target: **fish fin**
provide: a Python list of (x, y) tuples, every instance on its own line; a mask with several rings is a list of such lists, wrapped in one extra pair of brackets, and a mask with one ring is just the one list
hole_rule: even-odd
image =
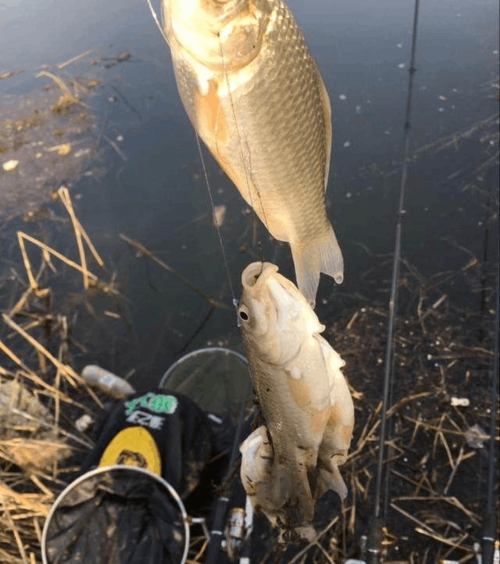
[(315, 529), (312, 525), (300, 525), (300, 526), (280, 528), (278, 539), (278, 546), (281, 546), (285, 551), (290, 543), (313, 543), (318, 537), (317, 531)]
[(306, 299), (314, 306), (321, 271), (332, 277), (339, 285), (343, 280), (343, 257), (334, 232), (330, 225), (326, 235), (315, 239), (310, 243), (301, 247), (291, 242), (291, 249), (294, 263), (298, 286)]
[(319, 448), (317, 464), (313, 484), (313, 492), (315, 499), (318, 499), (329, 489), (336, 491), (342, 500), (346, 498), (347, 494), (347, 488), (338, 468), (346, 462), (352, 431), (352, 427), (342, 425), (340, 421), (336, 420), (336, 424), (327, 426), (324, 431), (323, 440)]
[(328, 490), (332, 489), (338, 494), (341, 500), (344, 500), (347, 496), (348, 491), (345, 483), (336, 464), (330, 464), (330, 468), (318, 468), (316, 472), (313, 495), (316, 500), (321, 498)]
[(273, 498), (273, 511), (277, 516), (279, 524), (287, 528), (295, 527), (309, 523), (312, 519), (314, 515), (314, 502), (308, 478), (307, 473), (300, 469), (291, 468), (290, 465), (282, 466), (278, 464), (273, 468), (272, 476)]
[(324, 107), (325, 125), (325, 137), (326, 141), (325, 156), (326, 161), (325, 164), (325, 192), (327, 187), (329, 175), (330, 162), (332, 146), (332, 116), (330, 99), (319, 70), (318, 71), (320, 93), (323, 109)]
[(274, 454), (272, 446), (268, 439), (266, 427), (262, 425), (253, 432), (240, 446), (240, 450), (242, 457), (240, 471), (241, 480), (248, 494), (250, 489), (254, 492), (260, 487), (265, 486), (270, 479), (270, 474)]

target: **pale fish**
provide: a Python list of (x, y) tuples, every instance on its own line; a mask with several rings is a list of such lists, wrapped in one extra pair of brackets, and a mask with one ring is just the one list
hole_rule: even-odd
[(265, 424), (254, 432), (241, 446), (242, 456), (241, 476), (244, 488), (253, 501), (255, 508), (263, 511), (272, 523), (290, 529), (306, 531), (313, 517), (315, 501), (329, 489), (335, 490), (343, 500), (348, 493), (338, 467), (345, 462), (350, 444), (354, 422), (354, 410), (350, 391), (341, 370), (344, 361), (320, 334), (324, 329), (310, 305), (295, 285), (277, 272), (278, 268), (274, 264), (257, 262), (247, 266), (242, 275), (243, 294), (238, 309), (238, 315), (255, 391), (260, 405)]
[(327, 215), (325, 193), (328, 178), (332, 140), (331, 111), (329, 98), (319, 71), (292, 13), (282, 0), (163, 0), (164, 27), (171, 51), (178, 90), (192, 124), (215, 158), (274, 237), (290, 244), (299, 288), (310, 302), (314, 303), (321, 271), (331, 276), (340, 284), (343, 279), (343, 260), (341, 251)]

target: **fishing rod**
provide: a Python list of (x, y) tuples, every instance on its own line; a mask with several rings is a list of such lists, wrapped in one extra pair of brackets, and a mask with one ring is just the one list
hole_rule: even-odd
[(483, 528), (482, 545), (482, 564), (493, 564), (494, 560), (495, 551), (498, 551), (498, 539), (495, 541), (497, 522), (495, 507), (495, 462), (496, 446), (495, 442), (498, 401), (499, 353), (499, 330), (500, 288), (499, 290), (500, 280), (499, 271), (497, 263), (496, 305), (494, 339), (494, 356), (492, 366), (491, 400), (492, 398), (490, 425), (489, 454), (486, 511)]
[[(219, 558), (222, 540), (228, 507), (231, 498), (224, 494), (217, 499), (215, 508), (212, 528), (205, 560), (205, 564), (220, 564)], [(250, 379), (245, 397), (241, 400), (239, 418), (234, 438), (227, 472), (223, 483), (225, 491), (234, 471), (239, 451), (239, 446), (242, 441), (243, 428), (245, 419), (245, 409), (247, 400), (252, 389), (252, 384)]]
[(393, 261), (387, 338), (385, 358), (382, 407), (377, 465), (376, 472), (374, 510), (366, 546), (367, 564), (381, 564), (382, 530), (381, 499), (383, 470), (387, 424), (387, 414), (390, 390), (392, 386), (394, 348), (393, 343), (394, 328), (397, 310), (398, 290), (401, 246), (402, 223), (404, 212), (404, 200), (407, 176), (407, 170), (410, 142), (412, 97), (413, 91), (413, 79), (416, 72), (415, 64), (419, 8), (419, 0), (415, 0), (410, 66), (408, 70), (409, 74), (404, 131), (404, 147), (402, 161), (402, 170), (398, 211), (395, 238), (395, 247)]

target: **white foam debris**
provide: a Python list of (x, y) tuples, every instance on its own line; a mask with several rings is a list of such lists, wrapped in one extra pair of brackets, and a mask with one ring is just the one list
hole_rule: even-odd
[(79, 419), (75, 421), (75, 427), (76, 427), (78, 431), (83, 432), (87, 431), (94, 422), (94, 420), (90, 415), (86, 414), (83, 414)]
[(226, 213), (226, 206), (224, 205), (218, 205), (220, 206), (215, 206), (213, 210), (213, 215), (214, 225), (220, 227), (223, 225)]
[(90, 148), (84, 148), (86, 149), (81, 149), (77, 151), (74, 153), (74, 157), (77, 158), (81, 157), (90, 153)]
[(467, 443), (469, 447), (474, 448), (484, 448), (484, 442), (489, 439), (489, 437), (482, 427), (476, 424), (465, 431), (465, 438)]
[(10, 172), (14, 171), (18, 168), (19, 164), (19, 160), (10, 160), (3, 163), (2, 167), (5, 172)]
[(456, 396), (452, 397), (450, 401), (450, 405), (454, 407), (468, 407), (470, 404), (470, 400), (467, 398), (463, 398), (455, 397)]

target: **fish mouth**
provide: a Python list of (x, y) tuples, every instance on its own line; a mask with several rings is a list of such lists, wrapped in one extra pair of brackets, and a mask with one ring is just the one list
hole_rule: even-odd
[(264, 284), (266, 279), (278, 272), (278, 267), (272, 263), (259, 261), (252, 263), (246, 267), (242, 274), (242, 278), (241, 279), (244, 290), (250, 291), (258, 285)]

